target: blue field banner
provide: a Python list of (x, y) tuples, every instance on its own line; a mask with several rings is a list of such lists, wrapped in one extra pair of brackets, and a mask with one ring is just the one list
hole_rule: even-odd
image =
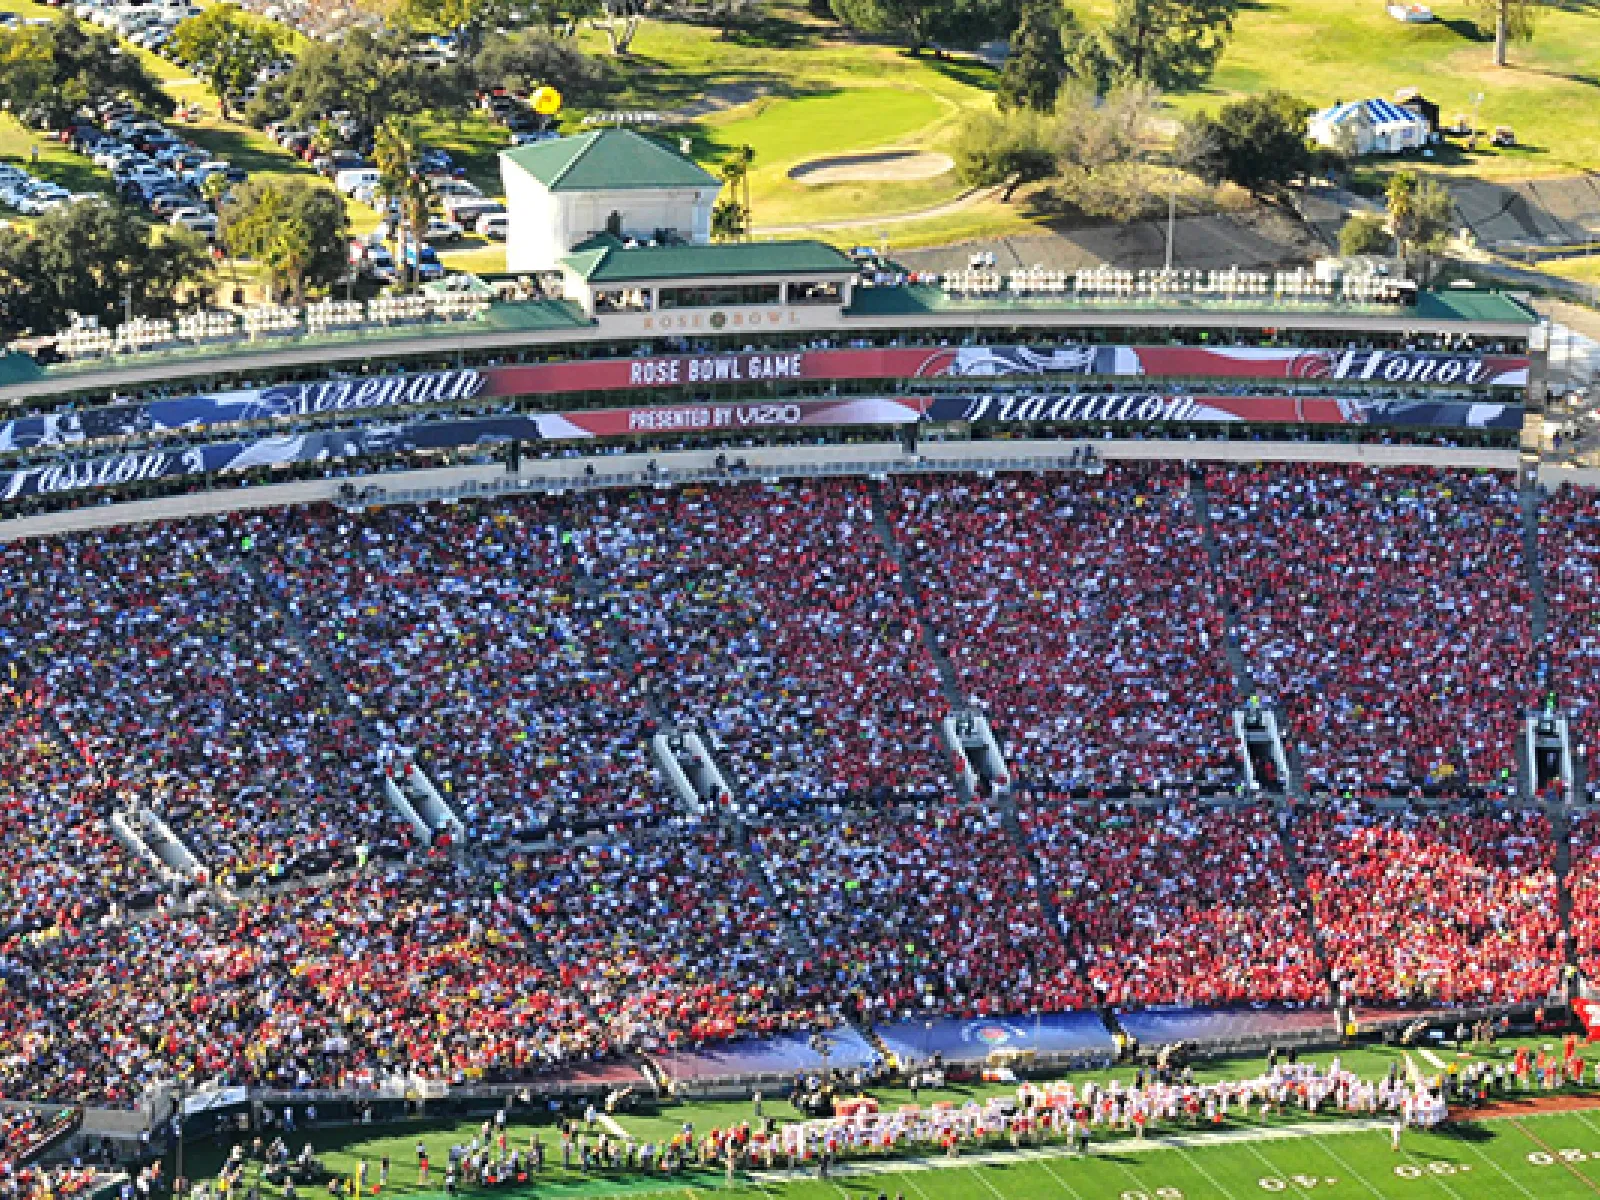
[(1147, 1048), (1180, 1041), (1206, 1042), (1265, 1037), (1298, 1037), (1313, 1033), (1337, 1034), (1336, 1018), (1330, 1011), (1313, 1009), (1189, 1008), (1162, 1008), (1116, 1013), (1121, 1028)]
[(982, 1062), (997, 1050), (1032, 1051), (1043, 1057), (1069, 1057), (1092, 1061), (1110, 1061), (1115, 1055), (1116, 1045), (1100, 1016), (1093, 1012), (1070, 1012), (1029, 1016), (965, 1019), (943, 1017), (909, 1021), (876, 1028), (877, 1037), (897, 1059), (926, 1062), (937, 1052), (947, 1063)]
[[(797, 1032), (712, 1043), (697, 1048), (653, 1053), (650, 1059), (671, 1078), (689, 1081), (744, 1078), (753, 1076), (807, 1074), (822, 1070), (825, 1061), (811, 1034)], [(882, 1058), (857, 1031), (847, 1026), (828, 1031), (826, 1066), (837, 1070), (871, 1066)]]

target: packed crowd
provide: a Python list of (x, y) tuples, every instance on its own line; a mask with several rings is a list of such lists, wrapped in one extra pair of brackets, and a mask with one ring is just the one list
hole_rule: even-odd
[(757, 831), (751, 849), (804, 942), (827, 993), (845, 1000), (852, 1015), (871, 1024), (930, 1014), (981, 1016), (1044, 1012), (1083, 1007), (1092, 998), (1040, 904), (1030, 868), (991, 808), (946, 801), (910, 811), (859, 811), (802, 824), (774, 824)]
[(1286, 704), (1309, 789), (1360, 795), (1505, 795), (1515, 793), (1515, 743), (1531, 677), (1531, 594), (1524, 567), (1517, 491), (1513, 478), (1486, 472), (1278, 465), (1268, 469), (1216, 469), (1207, 484), (1238, 634), (1258, 686)]
[(1540, 510), (1540, 560), (1548, 611), (1547, 639), (1543, 648), (1549, 668), (1548, 686), (1558, 707), (1569, 715), (1572, 750), (1584, 774), (1588, 796), (1600, 799), (1600, 763), (1595, 754), (1600, 745), (1600, 604), (1595, 600), (1600, 593), (1600, 495), (1593, 491), (1564, 487), (1544, 500)]
[(674, 724), (700, 726), (733, 774), (739, 800), (765, 810), (831, 801), (937, 796), (947, 784), (949, 768), (937, 746), (936, 727), (945, 710), (937, 678), (894, 563), (874, 530), (870, 499), (860, 481), (683, 489), (593, 499), (581, 541), (587, 566), (606, 584), (662, 706)]
[[(1112, 1004), (1324, 1003), (1330, 993), (1306, 915), (1313, 914), (1338, 988), (1361, 1003), (1505, 1001), (1543, 997), (1563, 963), (1549, 826), (1537, 812), (1378, 810), (1348, 799), (1300, 812), (1289, 831), (1309, 880), (1296, 889), (1269, 809), (1203, 807), (1191, 793), (1236, 783), (1231, 684), (1213, 586), (1229, 589), (1265, 690), (1286, 700), (1310, 778), (1327, 789), (1500, 787), (1528, 653), (1526, 595), (1507, 485), (1486, 476), (1293, 468), (1212, 477), (1227, 579), (1215, 581), (1181, 472), (1119, 465), (1102, 475), (919, 478), (885, 485), (885, 510), (965, 692), (988, 709), (1016, 775), (1020, 845), (989, 802), (951, 800), (952, 767), (934, 734), (945, 707), (911, 602), (860, 482), (740, 486), (366, 511), (280, 510), (0, 546), (0, 832), (12, 852), (0, 869), (0, 1095), (130, 1104), (157, 1078), (329, 1086), (391, 1071), (441, 1077), (516, 1076), (615, 1052), (924, 1015), (995, 1016)], [(110, 816), (135, 805), (160, 814), (219, 882), (254, 882), (320, 866), (366, 866), (320, 889), (287, 884), (241, 904), (212, 893), (132, 921), (124, 911), (161, 887), (111, 836)], [(748, 836), (679, 813), (646, 750), (657, 716), (702, 727), (738, 791)], [(1547, 528), (1553, 637), (1576, 648), (1556, 665), (1556, 690), (1581, 695), (1590, 510), (1571, 500)], [(415, 757), (463, 820), (470, 870), (426, 849), (388, 810), (377, 776)], [(1600, 969), (1600, 822), (1574, 822), (1573, 931), (1580, 963)], [(1144, 808), (1106, 797), (1131, 788), (1175, 794)]]
[(1427, 1000), (1445, 1004), (1504, 1003), (1544, 999), (1557, 986), (1565, 957), (1554, 868), (1554, 844), (1548, 818), (1541, 809), (1455, 810), (1384, 809), (1349, 800), (1303, 811), (1293, 827), (1323, 948), (1338, 988), (1347, 1000), (1378, 1005)]
[(606, 1048), (604, 1036), (527, 941), (520, 910), (504, 895), (436, 865), (384, 870), (328, 888), (284, 890), (244, 906), (196, 910), (95, 930), (67, 940), (33, 939), (4, 955), (0, 1013), (0, 1094), (129, 1105), (157, 1080), (178, 1078), (281, 1087), (340, 1086), (391, 1072), (435, 1078), (518, 1077), (550, 1065), (588, 1058)]
[(0, 839), (7, 851), (0, 865), (0, 950), (14, 946), (19, 938), (46, 930), (67, 934), (134, 907), (153, 905), (160, 892), (116, 839), (107, 820), (118, 800), (105, 778), (83, 765), (48, 729), (49, 695), (39, 683), (0, 683)]
[(1577, 966), (1591, 979), (1600, 978), (1600, 808), (1591, 808), (1573, 815), (1569, 825), (1570, 862), (1567, 883), (1571, 898), (1569, 926)]
[(0, 625), (9, 629), (10, 642), (36, 660), (54, 712), (96, 789), (160, 814), (215, 879), (244, 883), (298, 869), (310, 872), (351, 863), (359, 851), (404, 855), (408, 841), (369, 782), (371, 755), (350, 715), (336, 711), (305, 655), (246, 576), (235, 569), (236, 532), (225, 519), (215, 519), (63, 535), (44, 543), (17, 543), (0, 551)]
[(382, 509), (355, 516), (324, 507), (278, 515), (261, 533), (268, 572), (352, 696), (384, 730), (379, 754), (393, 760), (413, 753), (461, 820), (471, 843), (498, 846), (538, 840), (553, 829), (602, 828), (660, 816), (667, 808), (647, 752), (650, 724), (620, 667), (595, 600), (576, 592), (559, 502), (531, 499), (496, 505)]
[(1156, 1004), (1225, 1005), (1267, 1001), (1298, 1005), (1327, 1003), (1329, 990), (1310, 935), (1302, 898), (1291, 879), (1276, 820), (1264, 806), (1206, 808), (1190, 802), (1154, 807), (1120, 803), (1075, 804), (1057, 796), (1024, 797), (1019, 818), (1060, 910), (1071, 943), (1097, 993), (1116, 1006), (1132, 1007)]
[(551, 959), (563, 987), (581, 993), (615, 1045), (663, 1052), (684, 1044), (831, 1024), (833, 1019), (811, 985), (805, 960), (789, 945), (782, 917), (766, 902), (738, 850), (715, 825), (682, 824), (635, 836), (516, 860), (509, 867), (507, 891), (528, 924), (528, 934)]
[(1024, 783), (1065, 792), (1120, 789), (1191, 791), (1198, 786), (1230, 787), (1238, 778), (1239, 758), (1227, 719), (1235, 694), (1224, 651), (1224, 619), (1210, 597), (1210, 570), (1182, 472), (1169, 466), (1117, 465), (1100, 474), (925, 478), (898, 480), (889, 493), (894, 532), (923, 583), (925, 612), (956, 669), (964, 695), (989, 712), (1009, 768)]

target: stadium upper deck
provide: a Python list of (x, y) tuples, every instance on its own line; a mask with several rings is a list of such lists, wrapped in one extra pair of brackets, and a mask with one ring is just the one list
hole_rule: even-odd
[(605, 453), (621, 438), (651, 450), (799, 437), (840, 440), (922, 425), (959, 435), (985, 428), (1054, 436), (1093, 427), (1264, 426), (1424, 428), (1512, 442), (1521, 432), (1525, 399), (1542, 394), (1543, 329), (1534, 313), (1509, 295), (1468, 289), (1426, 292), (1374, 275), (1351, 275), (1331, 284), (1304, 273), (966, 272), (931, 281), (867, 269), (825, 246), (753, 245), (574, 255), (563, 280), (493, 289), (474, 281), (423, 295), (247, 313), (243, 329), (226, 313), (65, 332), (34, 356), (0, 360), (0, 501), (112, 487), (171, 489), (190, 477), (224, 483), (248, 470), (299, 471), (334, 460), (381, 464), (468, 458), (507, 444), (586, 443)]

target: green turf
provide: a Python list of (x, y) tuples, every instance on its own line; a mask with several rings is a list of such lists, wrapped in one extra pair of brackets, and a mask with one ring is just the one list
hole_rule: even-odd
[[(1277, 1117), (1265, 1128), (1257, 1120), (1229, 1122), (1220, 1138), (1210, 1130), (1164, 1130), (1144, 1144), (1120, 1134), (1098, 1142), (1087, 1160), (1069, 1156), (1060, 1145), (1016, 1155), (1003, 1145), (983, 1152), (987, 1161), (943, 1158), (855, 1161), (833, 1181), (760, 1175), (742, 1178), (731, 1193), (719, 1172), (664, 1179), (561, 1170), (558, 1138), (552, 1125), (513, 1121), (507, 1134), (511, 1145), (525, 1147), (536, 1128), (549, 1155), (545, 1174), (527, 1187), (500, 1190), (510, 1200), (661, 1193), (682, 1196), (722, 1193), (799, 1200), (903, 1194), (907, 1200), (1090, 1198), (1241, 1197), (1245, 1196), (1358, 1197), (1552, 1198), (1600, 1195), (1600, 1110), (1499, 1119), (1432, 1134), (1408, 1131), (1400, 1156), (1389, 1150), (1387, 1128), (1345, 1129), (1340, 1118)], [(374, 1181), (383, 1154), (391, 1158), (391, 1181), (383, 1196), (409, 1200), (443, 1200), (439, 1170), (452, 1143), (469, 1141), (479, 1129), (478, 1120), (364, 1129), (328, 1129), (289, 1138), (295, 1152), (310, 1137), (330, 1170), (347, 1177), (364, 1158)], [(752, 1117), (750, 1101), (676, 1104), (617, 1118), (624, 1131), (639, 1142), (669, 1138), (687, 1121), (701, 1134)], [(1377, 1077), (1405, 1051), (1379, 1045), (1337, 1051), (1343, 1063), (1365, 1077)], [(1432, 1048), (1441, 1062), (1512, 1056), (1517, 1045), (1558, 1047), (1559, 1038), (1509, 1040), (1491, 1049)], [(1015, 1085), (986, 1084), (920, 1093), (921, 1103), (1013, 1094)], [(1253, 1075), (1265, 1065), (1255, 1058), (1208, 1062), (1195, 1070), (1200, 1080)], [(215, 1172), (227, 1147), (203, 1143), (189, 1150), (187, 1173), (198, 1179)], [(428, 1144), (436, 1172), (430, 1186), (418, 1183), (414, 1147), (419, 1138)], [(904, 1089), (876, 1089), (872, 1094), (887, 1108), (910, 1100)], [(796, 1115), (786, 1102), (768, 1099), (763, 1111), (784, 1121)], [(1073, 1079), (1131, 1077), (1129, 1067), (1077, 1074)], [(1430, 1074), (1438, 1069), (1412, 1050), (1417, 1067)], [(1324, 1063), (1336, 1052), (1322, 1051), (1304, 1057)], [(277, 1188), (263, 1186), (266, 1200), (282, 1200)], [(487, 1191), (467, 1190), (468, 1200), (483, 1200)]]

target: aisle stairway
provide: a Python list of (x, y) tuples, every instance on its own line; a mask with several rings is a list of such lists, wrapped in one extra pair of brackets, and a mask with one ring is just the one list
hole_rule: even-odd
[[(1213, 580), (1219, 586), (1213, 600), (1225, 621), (1224, 650), (1233, 675), (1239, 703), (1245, 704), (1260, 694), (1238, 636), (1238, 613), (1220, 586), (1225, 566), (1212, 515), (1209, 495), (1202, 477), (1191, 476), (1190, 495), (1195, 520), (1201, 531), (1203, 545), (1212, 569)], [(1285, 791), (1292, 800), (1303, 802), (1308, 798), (1300, 756), (1287, 712), (1280, 705), (1266, 704), (1275, 716), (1286, 766)]]
[[(350, 712), (371, 746), (382, 747), (392, 741), (375, 714), (348, 690), (327, 659), (315, 647), (284, 594), (269, 582), (255, 558), (246, 555), (234, 560), (235, 568), (263, 606), (271, 610), (283, 623), (284, 631), (315, 672), (334, 711)], [(374, 784), (380, 791), (386, 804), (422, 837), (432, 838), (454, 825), (456, 834), (464, 827), (458, 812), (443, 800), (423, 769), (414, 765), (415, 775), (396, 762), (392, 771), (378, 774)], [(466, 861), (467, 850), (462, 837), (451, 838), (451, 857), (459, 863)]]

